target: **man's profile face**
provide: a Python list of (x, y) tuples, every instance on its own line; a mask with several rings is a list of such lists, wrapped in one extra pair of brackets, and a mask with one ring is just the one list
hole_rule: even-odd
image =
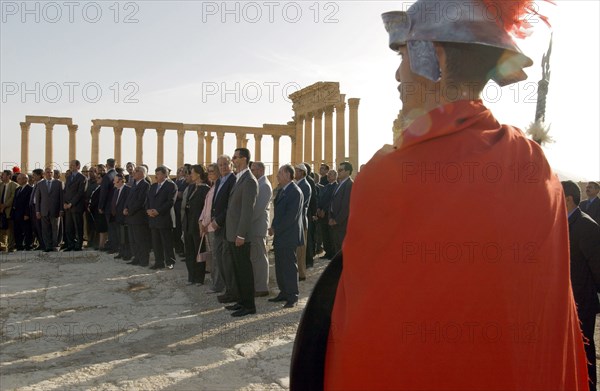
[(126, 166), (126, 170), (130, 175), (133, 172), (134, 168), (133, 164), (129, 163)]
[(136, 169), (134, 172), (134, 178), (136, 181), (140, 181), (140, 180), (144, 179), (145, 176), (143, 170), (139, 169)]
[(0, 177), (0, 178), (3, 182), (7, 182), (10, 177), (4, 172), (3, 171)]
[(305, 177), (303, 171), (296, 168), (294, 168), (295, 176), (294, 174), (294, 179), (296, 180), (300, 180)]
[(586, 194), (588, 198), (589, 199), (594, 198), (599, 195), (600, 189), (596, 188), (594, 184), (588, 183), (586, 187)]
[(241, 156), (239, 151), (235, 151), (232, 160), (237, 172), (239, 172), (245, 168), (247, 164), (247, 159)]
[(17, 178), (17, 182), (20, 186), (24, 186), (28, 181), (28, 179), (27, 175), (21, 174), (19, 174)]
[(337, 177), (334, 171), (329, 171), (327, 174), (327, 178), (329, 183), (334, 183), (337, 178)]
[(323, 176), (327, 175), (328, 173), (328, 169), (323, 165), (321, 165), (319, 171), (320, 175)]
[(410, 60), (407, 47), (404, 46), (397, 50), (402, 60), (396, 72), (396, 79), (400, 84), (398, 87), (402, 104), (402, 115), (404, 123), (409, 123), (426, 112), (424, 99), (426, 92), (433, 94), (432, 83), (426, 79), (414, 73), (410, 67)]
[(347, 170), (346, 172), (345, 166), (340, 166), (338, 169), (338, 178), (339, 180), (343, 180), (347, 178), (348, 177), (350, 173)]
[(280, 168), (277, 175), (277, 179), (279, 183), (285, 186), (287, 184), (292, 180), (289, 177), (289, 173), (283, 167), (281, 168)]

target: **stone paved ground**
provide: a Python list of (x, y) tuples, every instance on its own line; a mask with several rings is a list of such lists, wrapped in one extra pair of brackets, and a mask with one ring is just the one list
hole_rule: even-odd
[[(281, 305), (267, 302), (266, 298), (257, 298), (258, 315), (233, 319), (213, 295), (206, 295), (206, 287), (186, 286), (187, 276), (184, 262), (177, 262), (175, 270), (154, 271), (128, 265), (108, 255), (90, 251), (79, 253), (16, 253), (0, 255), (0, 389), (39, 390), (235, 390), (281, 390), (289, 387), (289, 362), (296, 329), (306, 298), (326, 264), (319, 262), (310, 270), (307, 281), (302, 283), (300, 306), (290, 310), (281, 309)], [(597, 341), (600, 334), (600, 318), (597, 327)]]

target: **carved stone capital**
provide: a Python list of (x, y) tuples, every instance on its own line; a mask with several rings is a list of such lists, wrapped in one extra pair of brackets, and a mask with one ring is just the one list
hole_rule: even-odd
[(332, 105), (328, 105), (330, 106), (326, 106), (323, 110), (326, 116), (328, 115), (332, 115), (334, 111), (334, 106)]
[(123, 133), (123, 128), (121, 127), (115, 127), (114, 126), (113, 131), (115, 135), (116, 136), (121, 137)]
[(69, 125), (67, 126), (69, 131), (70, 132), (76, 132), (78, 129), (78, 125)]
[(156, 129), (157, 136), (161, 138), (165, 138), (164, 137), (166, 130), (164, 129)]
[(177, 132), (178, 137), (184, 137), (186, 131), (183, 129), (178, 129)]
[(143, 137), (146, 129), (144, 128), (136, 128), (135, 131), (137, 137)]
[(348, 99), (348, 104), (351, 110), (352, 108), (353, 110), (358, 108), (360, 100), (359, 98), (352, 98)]
[(51, 132), (53, 130), (54, 124), (52, 123), (46, 123), (45, 126), (47, 132)]
[(100, 126), (92, 126), (90, 131), (92, 135), (93, 136), (97, 136), (99, 134), (100, 130)]
[(31, 124), (27, 122), (20, 122), (21, 130), (24, 131), (28, 132), (30, 130), (30, 126)]

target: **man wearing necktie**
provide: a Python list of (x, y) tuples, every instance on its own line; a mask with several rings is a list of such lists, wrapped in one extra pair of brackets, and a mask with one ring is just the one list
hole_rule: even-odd
[(60, 219), (63, 215), (63, 194), (61, 182), (53, 179), (53, 172), (52, 168), (48, 167), (44, 171), (44, 175), (45, 179), (38, 184), (38, 188), (36, 192), (36, 219), (41, 220), (43, 241), (45, 246), (44, 252), (56, 251), (59, 244), (59, 239)]
[(284, 165), (278, 170), (277, 179), (281, 187), (274, 202), (275, 207), (274, 218), (268, 234), (274, 236), (273, 244), (275, 253), (275, 267), (277, 284), (280, 291), (276, 297), (268, 300), (271, 302), (285, 302), (284, 308), (292, 308), (297, 304), (299, 292), (298, 283), (298, 262), (296, 254), (298, 246), (302, 244), (304, 232), (303, 225), (303, 193), (293, 180), (294, 170), (291, 165)]
[(597, 182), (589, 182), (586, 186), (585, 193), (586, 191), (587, 200), (582, 201), (579, 206), (581, 210), (590, 216), (596, 223), (600, 224), (600, 197), (597, 196), (600, 192), (600, 184)]
[(7, 251), (14, 249), (13, 224), (11, 216), (13, 201), (16, 190), (18, 187), (17, 183), (12, 181), (12, 171), (8, 170), (4, 170), (1, 175), (0, 192), (0, 213), (4, 214), (4, 217), (7, 221), (7, 228), (3, 230), (0, 230), (0, 245)]
[(174, 202), (177, 190), (176, 185), (172, 181), (168, 179), (168, 172), (166, 166), (158, 166), (155, 171), (155, 175), (156, 183), (153, 184), (148, 192), (146, 206), (146, 211), (151, 231), (155, 262), (151, 269), (155, 270), (164, 268), (173, 269), (175, 262), (175, 257), (172, 239), (173, 222), (171, 216), (171, 210), (174, 206)]
[(85, 189), (87, 181), (86, 177), (79, 171), (81, 166), (79, 160), (72, 160), (69, 165), (71, 174), (67, 179), (64, 191), (64, 202), (63, 206), (65, 213), (64, 219), (65, 225), (65, 232), (66, 246), (65, 251), (81, 251), (84, 239), (83, 230), (83, 215), (85, 207)]

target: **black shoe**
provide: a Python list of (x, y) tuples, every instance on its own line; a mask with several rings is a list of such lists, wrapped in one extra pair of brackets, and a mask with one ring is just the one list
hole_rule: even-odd
[(280, 302), (287, 301), (287, 300), (284, 296), (280, 295), (277, 296), (273, 298), (267, 300), (270, 302)]
[(299, 277), (299, 281), (305, 281), (306, 279), (306, 277)]
[(121, 258), (125, 261), (129, 261), (133, 258), (130, 256), (128, 257), (123, 257)]
[(244, 308), (242, 305), (238, 304), (233, 304), (231, 305), (225, 306), (224, 308), (231, 311), (236, 311), (240, 310)]
[(239, 317), (246, 316), (252, 314), (256, 314), (256, 310), (251, 310), (243, 308), (231, 313), (231, 316), (235, 317)]
[(130, 261), (132, 262), (127, 262), (127, 264), (132, 265), (140, 265), (140, 263), (135, 261)]
[(287, 301), (285, 305), (284, 304), (283, 308), (292, 308), (296, 306), (297, 305), (297, 301)]
[(151, 270), (164, 269), (165, 267), (165, 265), (156, 265), (156, 264), (150, 267)]

